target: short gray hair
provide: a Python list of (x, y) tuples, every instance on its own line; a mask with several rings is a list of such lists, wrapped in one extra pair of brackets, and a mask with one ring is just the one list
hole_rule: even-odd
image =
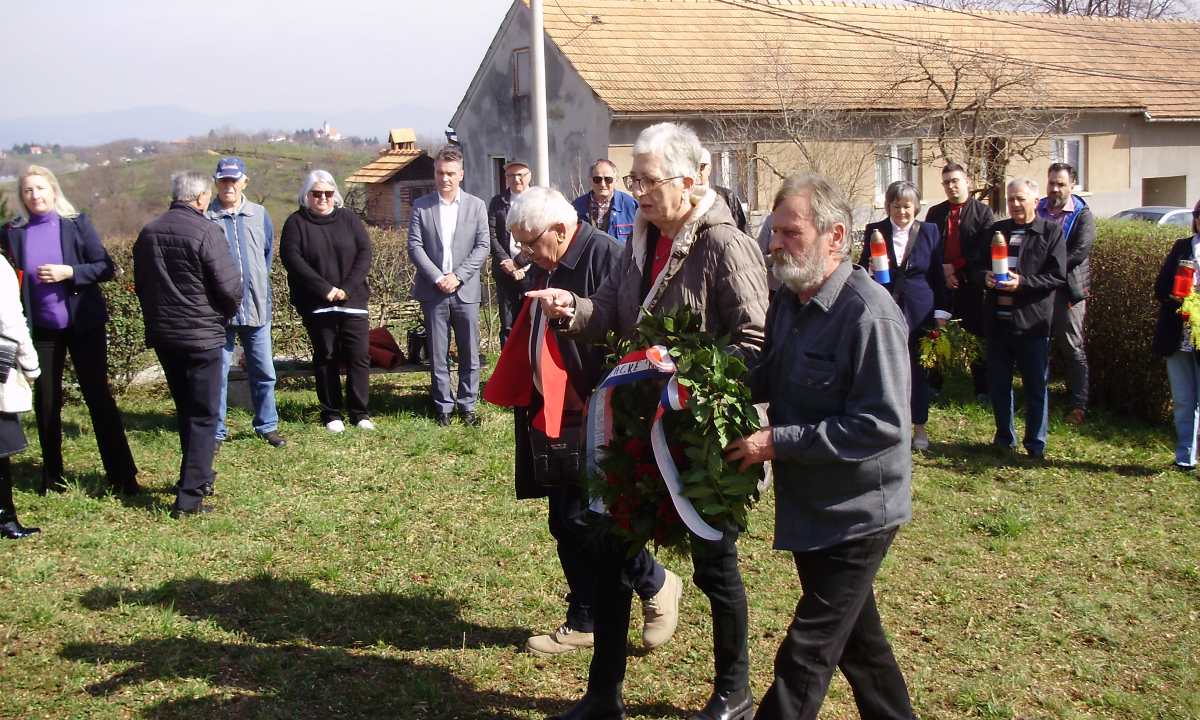
[(841, 223), (845, 228), (845, 237), (840, 253), (843, 260), (849, 260), (853, 255), (852, 222), (852, 208), (841, 189), (817, 173), (805, 172), (790, 176), (786, 179), (773, 200), (772, 211), (776, 210), (783, 201), (798, 195), (806, 195), (809, 200), (811, 219), (820, 237), (832, 231), (836, 224)]
[(213, 181), (211, 175), (197, 170), (187, 170), (174, 173), (171, 177), (173, 201), (192, 202), (211, 189)]
[(633, 147), (633, 155), (652, 154), (658, 159), (667, 177), (689, 177), (697, 181), (699, 177), (702, 153), (703, 149), (695, 132), (686, 126), (665, 122), (650, 126), (640, 133)]
[(542, 232), (555, 225), (562, 223), (569, 229), (578, 226), (578, 216), (575, 209), (561, 192), (547, 187), (533, 186), (521, 193), (509, 208), (506, 218), (506, 229), (510, 232), (519, 227), (526, 232)]
[(318, 169), (310, 172), (307, 176), (303, 184), (298, 198), (298, 202), (301, 207), (309, 208), (308, 199), (309, 192), (315, 184), (323, 182), (331, 186), (334, 190), (334, 207), (342, 207), (344, 203), (343, 198), (339, 191), (335, 180), (331, 174), (327, 171)]
[(902, 180), (891, 183), (888, 187), (885, 194), (885, 211), (889, 208), (893, 202), (900, 201), (911, 201), (919, 211), (921, 201), (921, 195), (919, 190), (916, 185), (911, 182)]
[(1010, 181), (1006, 187), (1006, 196), (1011, 196), (1022, 186), (1027, 186), (1033, 193), (1036, 197), (1039, 192), (1039, 187), (1037, 181), (1027, 178), (1018, 178)]

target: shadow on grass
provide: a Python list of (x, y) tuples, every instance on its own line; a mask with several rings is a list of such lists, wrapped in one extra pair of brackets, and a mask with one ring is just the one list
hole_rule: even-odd
[[(512, 711), (548, 715), (566, 710), (575, 700), (521, 697), (477, 688), (444, 667), (376, 654), (382, 648), (405, 651), (475, 649), (518, 645), (529, 634), (521, 628), (488, 628), (463, 621), (459, 601), (434, 594), (406, 595), (385, 592), (354, 595), (324, 593), (303, 580), (281, 579), (265, 574), (227, 583), (199, 579), (169, 581), (145, 591), (97, 586), (83, 595), (80, 604), (97, 611), (128, 604), (167, 608), (194, 621), (207, 620), (246, 639), (242, 644), (179, 637), (142, 640), (131, 643), (68, 643), (58, 653), (65, 659), (86, 664), (133, 664), (130, 668), (86, 688), (89, 694), (102, 698), (148, 682), (202, 679), (218, 690), (207, 696), (166, 700), (144, 707), (141, 716), (154, 719), (276, 717), (516, 718)], [(663, 717), (688, 717), (683, 710), (661, 703), (630, 708), (631, 713)]]
[(991, 469), (1004, 468), (1026, 468), (1032, 470), (1047, 468), (1059, 468), (1080, 470), (1090, 472), (1113, 472), (1122, 477), (1152, 477), (1165, 471), (1160, 467), (1131, 464), (1107, 465), (1092, 462), (1057, 459), (1053, 456), (1053, 448), (1049, 448), (1046, 460), (1042, 462), (1033, 460), (1024, 452), (990, 444), (972, 443), (944, 443), (934, 442), (925, 453), (926, 457), (939, 460), (955, 472), (966, 474), (977, 474)]
[(85, 688), (91, 696), (104, 697), (118, 694), (125, 689), (157, 681), (168, 682), (204, 678), (209, 685), (219, 689), (208, 695), (155, 701), (141, 709), (141, 717), (167, 720), (201, 718), (216, 720), (253, 717), (272, 718), (517, 718), (517, 710), (550, 714), (565, 709), (566, 701), (523, 697), (474, 688), (469, 682), (440, 667), (343, 648), (318, 648), (293, 645), (267, 646), (178, 638), (143, 640), (126, 645), (114, 643), (68, 643), (60, 652), (61, 658), (87, 664), (108, 663), (133, 664), (128, 669)]
[(130, 604), (171, 608), (179, 614), (197, 620), (208, 620), (229, 631), (240, 633), (257, 642), (299, 642), (325, 646), (357, 647), (384, 644), (406, 651), (522, 645), (528, 634), (522, 627), (493, 628), (474, 625), (461, 619), (461, 606), (457, 600), (430, 594), (414, 595), (386, 592), (352, 595), (332, 594), (313, 588), (307, 580), (263, 574), (230, 582), (195, 579), (168, 581), (158, 586), (140, 590), (96, 586), (79, 599), (84, 608), (99, 610)]

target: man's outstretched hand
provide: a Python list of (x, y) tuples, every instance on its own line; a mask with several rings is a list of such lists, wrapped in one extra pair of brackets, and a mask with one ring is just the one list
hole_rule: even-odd
[(747, 436), (732, 442), (724, 449), (726, 453), (724, 457), (725, 461), (732, 465), (737, 461), (742, 460), (737, 471), (744, 472), (753, 465), (776, 459), (772, 428), (767, 426)]
[(545, 316), (550, 319), (556, 319), (574, 317), (574, 296), (571, 292), (557, 288), (548, 288), (546, 289), (527, 292), (525, 296), (540, 300), (542, 309)]

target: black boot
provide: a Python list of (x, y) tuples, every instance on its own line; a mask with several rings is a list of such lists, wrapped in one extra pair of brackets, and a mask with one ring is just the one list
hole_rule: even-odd
[(619, 685), (614, 693), (595, 693), (588, 691), (579, 702), (563, 713), (546, 718), (546, 720), (625, 720), (625, 709), (622, 697), (621, 687)]
[(52, 479), (48, 478), (44, 478), (43, 483), (38, 493), (41, 497), (46, 497), (49, 492), (61, 493), (66, 490), (66, 485), (61, 478)]
[(40, 528), (28, 528), (21, 526), (14, 511), (0, 510), (0, 537), (16, 540), (40, 532)]
[(750, 688), (746, 687), (732, 692), (714, 692), (705, 707), (691, 720), (752, 720), (754, 709), (752, 694)]

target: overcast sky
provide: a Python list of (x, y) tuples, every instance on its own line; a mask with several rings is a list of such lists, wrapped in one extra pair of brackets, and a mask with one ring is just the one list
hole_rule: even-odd
[(282, 110), (334, 113), (357, 109), (377, 110), (402, 103), (451, 111), (457, 106), (512, 0), (228, 0), (224, 2), (182, 2), (178, 0), (0, 0), (0, 26), (6, 30), (0, 48), (0, 118), (76, 114), (151, 105), (174, 105), (216, 116), (239, 111)]

